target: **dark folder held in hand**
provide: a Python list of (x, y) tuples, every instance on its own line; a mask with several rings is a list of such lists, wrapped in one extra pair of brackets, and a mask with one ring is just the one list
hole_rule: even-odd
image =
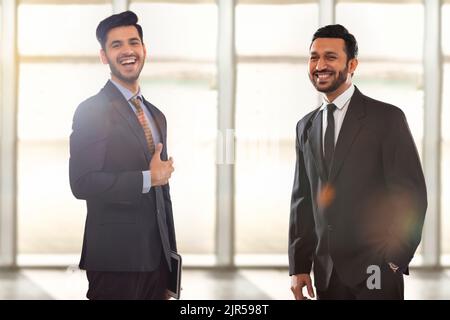
[(171, 269), (172, 269), (169, 275), (168, 286), (168, 292), (169, 296), (174, 298), (176, 299), (180, 299), (181, 284), (181, 280), (182, 260), (181, 255), (173, 251), (171, 251), (170, 256), (171, 265)]

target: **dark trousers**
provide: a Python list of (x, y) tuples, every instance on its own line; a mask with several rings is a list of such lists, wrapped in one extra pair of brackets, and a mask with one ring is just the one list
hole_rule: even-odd
[(334, 268), (332, 272), (328, 288), (324, 291), (317, 290), (317, 296), (319, 300), (404, 300), (404, 287), (403, 274), (399, 271), (394, 273), (387, 264), (380, 267), (380, 288), (369, 289), (366, 281), (354, 287), (347, 287), (340, 279)]
[(167, 265), (163, 257), (161, 257), (161, 262), (159, 267), (155, 271), (149, 272), (114, 272), (92, 271), (86, 271), (89, 285), (86, 297), (91, 300), (167, 300), (167, 295), (166, 293), (169, 273)]

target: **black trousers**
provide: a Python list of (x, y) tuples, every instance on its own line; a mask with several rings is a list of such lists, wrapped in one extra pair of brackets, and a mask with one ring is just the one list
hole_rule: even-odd
[(116, 272), (88, 271), (86, 272), (89, 284), (87, 298), (91, 300), (166, 300), (167, 296), (166, 292), (167, 288), (169, 271), (166, 263), (164, 257), (161, 257), (161, 261), (160, 265), (155, 271), (149, 272)]
[(317, 290), (317, 296), (319, 300), (404, 300), (404, 287), (403, 274), (399, 271), (395, 272), (391, 270), (387, 263), (380, 267), (380, 289), (376, 288), (370, 289), (366, 282), (361, 283), (354, 287), (347, 287), (340, 279), (334, 268), (332, 272), (328, 288), (324, 291)]

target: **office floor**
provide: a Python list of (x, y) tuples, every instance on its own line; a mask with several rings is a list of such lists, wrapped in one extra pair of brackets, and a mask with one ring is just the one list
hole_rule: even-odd
[[(272, 299), (292, 299), (290, 291), (290, 279), (287, 274), (287, 270), (252, 270), (248, 269), (235, 271), (193, 270), (188, 269), (183, 271), (182, 290), (182, 298), (195, 300), (210, 299), (241, 299), (245, 300)], [(10, 271), (0, 271), (0, 299), (85, 299), (85, 294), (87, 287), (87, 283), (84, 272), (75, 269), (61, 270), (46, 270), (31, 269), (14, 272)], [(405, 278), (405, 299), (450, 299), (450, 270), (438, 271), (412, 270), (412, 276)]]

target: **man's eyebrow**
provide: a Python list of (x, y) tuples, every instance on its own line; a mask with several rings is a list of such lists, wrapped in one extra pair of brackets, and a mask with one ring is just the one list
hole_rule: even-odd
[(123, 42), (120, 40), (113, 40), (111, 43), (111, 45), (117, 44), (121, 44)]
[[(335, 51), (325, 51), (324, 54), (327, 55), (337, 55), (339, 54)], [(312, 51), (311, 53), (310, 51), (310, 55), (316, 55), (320, 54), (316, 51)]]

